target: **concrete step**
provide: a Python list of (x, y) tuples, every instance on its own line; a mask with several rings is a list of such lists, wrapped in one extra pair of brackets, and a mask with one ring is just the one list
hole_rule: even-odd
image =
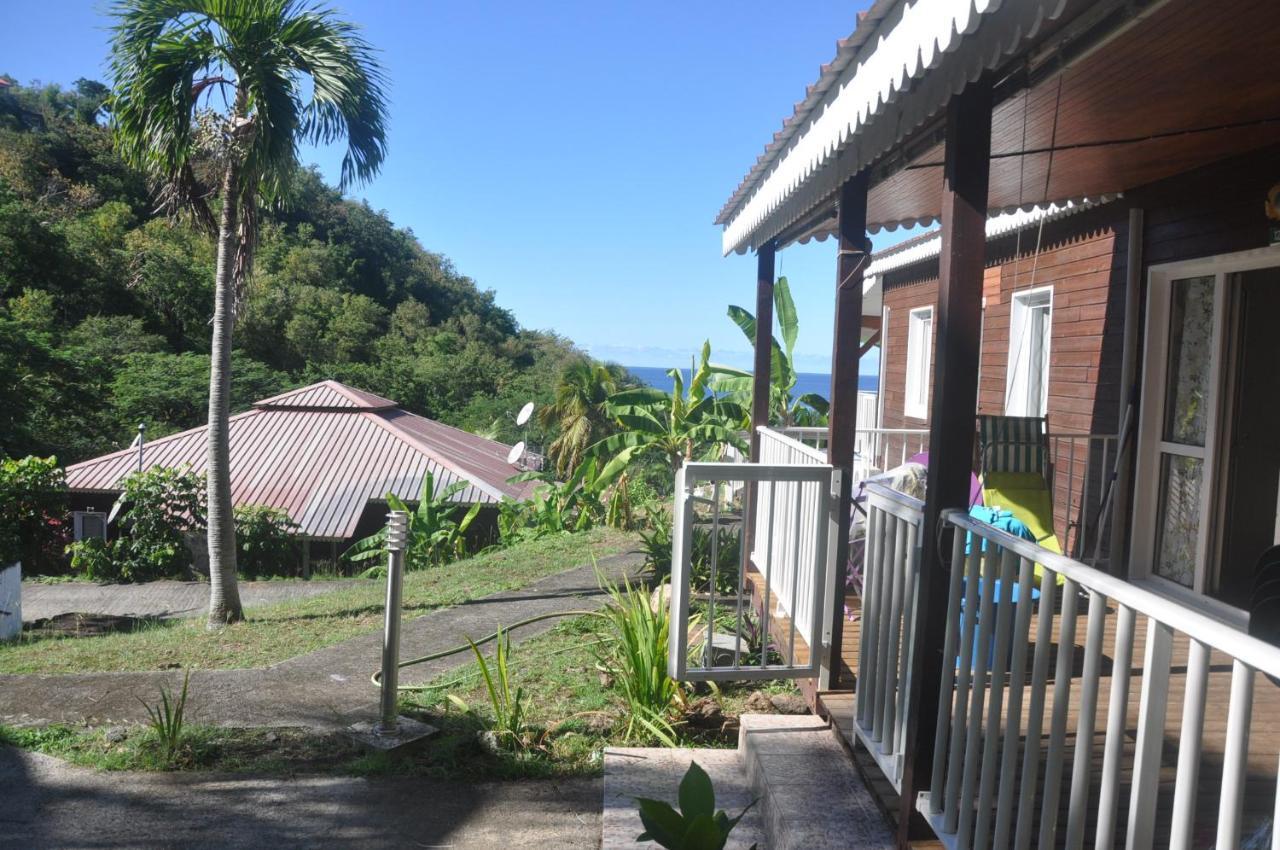
[(893, 832), (842, 744), (826, 721), (811, 715), (742, 715), (738, 751), (755, 796), (759, 797), (765, 846), (775, 850), (823, 850), (830, 847), (845, 850), (890, 850), (895, 846)]
[[(677, 807), (678, 786), (691, 761), (696, 761), (710, 776), (716, 796), (716, 807), (734, 818), (757, 797), (748, 782), (738, 750), (730, 749), (607, 748), (604, 757), (602, 848), (608, 850), (652, 850), (659, 845), (648, 842), (638, 844), (634, 839), (643, 832), (636, 801), (637, 796), (665, 800)], [(725, 850), (747, 850), (754, 845), (763, 850), (770, 846), (764, 839), (761, 808), (758, 802), (731, 833)]]

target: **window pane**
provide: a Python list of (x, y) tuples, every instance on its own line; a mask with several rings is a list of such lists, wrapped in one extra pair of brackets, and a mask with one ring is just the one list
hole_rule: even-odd
[(1193, 587), (1195, 575), (1200, 524), (1200, 494), (1203, 471), (1202, 459), (1164, 454), (1161, 459), (1161, 475), (1159, 509), (1157, 516), (1157, 536), (1155, 573), (1187, 587)]
[(1172, 281), (1169, 342), (1168, 377), (1164, 416), (1163, 437), (1165, 441), (1189, 445), (1204, 446), (1207, 426), (1213, 317), (1214, 276), (1207, 276)]

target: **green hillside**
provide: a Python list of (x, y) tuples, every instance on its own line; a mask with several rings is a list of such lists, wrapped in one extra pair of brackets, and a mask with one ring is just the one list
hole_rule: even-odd
[[(72, 87), (0, 85), (0, 455), (53, 454), (66, 463), (127, 445), (142, 421), (151, 437), (200, 424), (205, 421), (214, 270), (214, 240), (191, 223), (166, 218), (141, 175), (124, 166), (115, 154), (103, 111), (107, 90), (98, 82), (80, 80)], [(443, 256), (425, 249), (410, 230), (396, 227), (387, 214), (343, 197), (313, 170), (298, 170), (285, 205), (264, 213), (254, 275), (242, 297), (235, 335), (233, 413), (255, 399), (322, 378), (333, 378), (391, 397), (418, 413), (473, 430), (515, 439), (507, 413), (529, 400), (547, 400), (565, 363), (583, 356), (566, 339), (527, 329)]]

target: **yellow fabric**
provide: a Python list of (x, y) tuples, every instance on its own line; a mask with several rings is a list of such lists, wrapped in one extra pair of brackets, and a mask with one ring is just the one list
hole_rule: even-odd
[[(984, 504), (988, 507), (1009, 511), (1029, 529), (1040, 546), (1058, 554), (1063, 554), (1054, 526), (1054, 509), (1052, 495), (1043, 476), (1037, 472), (988, 472), (983, 478), (982, 484)], [(1041, 578), (1043, 572), (1040, 564), (1036, 564), (1034, 571), (1037, 578)], [(1062, 585), (1066, 579), (1058, 574), (1056, 583)]]

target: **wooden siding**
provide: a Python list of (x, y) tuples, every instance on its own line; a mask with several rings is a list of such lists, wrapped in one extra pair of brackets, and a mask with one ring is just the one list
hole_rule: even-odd
[[(1004, 413), (1012, 298), (1016, 292), (1050, 285), (1053, 290), (1052, 332), (1047, 411), (1050, 431), (1061, 433), (1117, 433), (1122, 411), (1121, 370), (1129, 206), (1145, 209), (1143, 299), (1145, 305), (1145, 270), (1152, 265), (1257, 248), (1268, 244), (1269, 228), (1261, 206), (1268, 189), (1280, 176), (1273, 167), (1280, 150), (1275, 147), (1129, 192), (1126, 199), (1046, 224), (1041, 235), (1036, 227), (988, 243), (979, 383), (979, 413)], [(887, 342), (883, 350), (883, 428), (922, 428), (926, 421), (904, 416), (909, 311), (937, 302), (937, 260), (930, 260), (885, 275), (884, 304), (889, 310)], [(1074, 477), (1069, 474), (1066, 454), (1054, 459), (1056, 525), (1064, 547), (1072, 547), (1068, 529), (1096, 521), (1092, 501), (1070, 508), (1066, 494), (1081, 490), (1086, 466), (1077, 459)]]

